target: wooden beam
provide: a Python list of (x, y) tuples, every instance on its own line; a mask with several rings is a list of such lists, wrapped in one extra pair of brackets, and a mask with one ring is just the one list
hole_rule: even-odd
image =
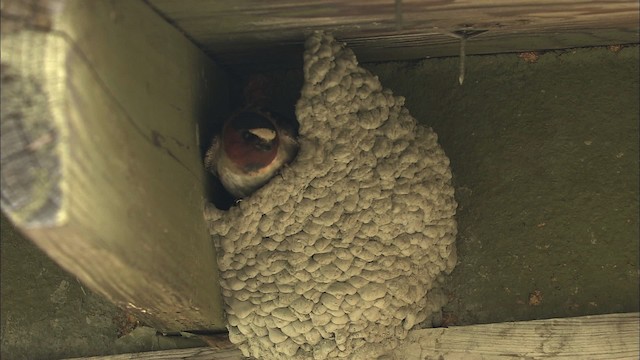
[(558, 359), (637, 359), (640, 349), (640, 313), (628, 313), (527, 321), (419, 330), (411, 332), (405, 342), (406, 348), (399, 351), (412, 355), (405, 359), (423, 359), (432, 356), (442, 356), (447, 359), (469, 359), (492, 358), (531, 359), (549, 358)]
[(223, 114), (227, 101), (225, 78), (218, 68), (189, 41), (141, 1), (3, 0), (1, 52), (2, 82), (1, 144), (2, 209), (18, 228), (59, 264), (86, 284), (118, 305), (134, 312), (143, 321), (161, 330), (224, 329), (224, 320), (218, 283), (214, 249), (203, 218), (204, 196), (204, 177), (198, 135), (198, 122), (207, 127)]
[(301, 65), (302, 43), (310, 31), (319, 29), (331, 32), (339, 39), (347, 42), (362, 62), (415, 59), (430, 57), (457, 56), (459, 52), (459, 40), (451, 36), (451, 32), (462, 29), (487, 30), (482, 34), (468, 43), (467, 55), (566, 48), (627, 43), (638, 43), (639, 19), (639, 3), (635, 0), (606, 1), (594, 0), (466, 0), (444, 1), (404, 0), (334, 0), (302, 1), (280, 0), (221, 0), (217, 1), (199, 0), (147, 0), (155, 8), (221, 63), (238, 66), (243, 65), (267, 64), (293, 66)]
[[(430, 329), (412, 330), (406, 339), (388, 358), (409, 360), (430, 359), (540, 359), (548, 358), (563, 359), (637, 359), (640, 352), (640, 313), (627, 313), (590, 316), (572, 318), (540, 320)], [(239, 350), (218, 350), (210, 348), (185, 349), (87, 358), (97, 360), (156, 359), (193, 359), (238, 360), (244, 359)]]

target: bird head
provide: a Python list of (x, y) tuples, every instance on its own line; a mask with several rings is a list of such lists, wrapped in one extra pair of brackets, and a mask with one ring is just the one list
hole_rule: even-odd
[(243, 172), (248, 173), (258, 172), (266, 167), (273, 162), (278, 152), (279, 138), (276, 125), (272, 119), (267, 114), (255, 111), (242, 111), (226, 123), (223, 128), (222, 139), (223, 150), (228, 158)]

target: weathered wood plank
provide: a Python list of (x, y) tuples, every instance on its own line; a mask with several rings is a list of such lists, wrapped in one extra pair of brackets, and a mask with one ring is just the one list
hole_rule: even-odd
[(160, 329), (224, 329), (224, 321), (218, 284), (214, 250), (203, 218), (204, 196), (204, 178), (198, 136), (198, 123), (211, 124), (226, 102), (226, 86), (223, 74), (194, 45), (141, 1), (17, 0), (2, 2), (2, 74), (2, 209), (19, 229), (65, 269), (118, 305), (128, 308), (144, 321)]
[(243, 357), (241, 351), (237, 349), (218, 350), (208, 347), (198, 347), (200, 348), (178, 349), (174, 350), (156, 351), (140, 353), (136, 353), (94, 357), (71, 359), (69, 360), (78, 360), (82, 359), (86, 360), (90, 359), (95, 360), (157, 360), (176, 359), (187, 360), (246, 360), (247, 358)]
[[(418, 330), (411, 331), (406, 340), (388, 357), (401, 360), (438, 359), (547, 359), (637, 359), (640, 352), (640, 313), (629, 313), (625, 314), (612, 314), (571, 318), (541, 320)], [(237, 360), (243, 359), (239, 350), (217, 350), (209, 348), (196, 348), (89, 358), (97, 360), (156, 359), (204, 359)]]
[(640, 352), (640, 313), (626, 313), (579, 317), (493, 324), (420, 330), (411, 332), (404, 344), (406, 349), (399, 350), (406, 355), (400, 359), (423, 359), (432, 356), (442, 356), (447, 359), (489, 359), (493, 358), (538, 359), (546, 358), (561, 359), (637, 359)]
[(217, 1), (199, 0), (149, 0), (150, 4), (220, 62), (235, 65), (265, 64), (296, 65), (302, 51), (302, 42), (310, 31), (320, 29), (332, 32), (339, 39), (347, 42), (361, 61), (405, 60), (429, 57), (454, 56), (458, 55), (458, 40), (448, 35), (453, 31), (466, 28), (488, 30), (468, 44), (467, 54), (480, 54), (539, 50), (638, 42), (639, 3), (634, 0), (603, 1), (589, 0), (484, 0), (429, 1), (419, 0), (366, 0), (272, 1), (250, 0)]

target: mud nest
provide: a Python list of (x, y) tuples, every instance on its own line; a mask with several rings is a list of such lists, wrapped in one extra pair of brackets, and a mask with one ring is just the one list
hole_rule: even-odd
[(329, 35), (316, 33), (306, 40), (304, 58), (304, 84), (295, 110), (299, 122), (301, 148), (297, 159), (267, 185), (226, 212), (210, 209), (210, 226), (216, 243), (230, 339), (248, 356), (264, 359), (316, 359), (339, 358), (372, 359), (395, 347), (411, 328), (440, 310), (445, 301), (437, 285), (455, 266), (456, 205), (448, 160), (431, 128), (419, 126), (404, 106), (404, 99), (383, 88), (377, 77), (359, 66), (353, 52)]

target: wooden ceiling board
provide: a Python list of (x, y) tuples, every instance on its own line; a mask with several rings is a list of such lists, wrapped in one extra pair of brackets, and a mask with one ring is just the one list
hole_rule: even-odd
[(150, 5), (219, 62), (223, 64), (244, 64), (265, 63), (288, 64), (299, 61), (304, 39), (313, 30), (331, 31), (339, 39), (348, 42), (362, 61), (400, 60), (458, 55), (458, 40), (450, 33), (462, 29), (488, 30), (469, 43), (468, 54), (480, 54), (565, 48), (638, 42), (639, 2), (634, 0), (601, 1), (589, 0), (484, 0), (438, 0), (434, 1), (418, 0), (349, 0), (345, 1), (323, 0), (309, 1), (265, 0), (146, 0)]

